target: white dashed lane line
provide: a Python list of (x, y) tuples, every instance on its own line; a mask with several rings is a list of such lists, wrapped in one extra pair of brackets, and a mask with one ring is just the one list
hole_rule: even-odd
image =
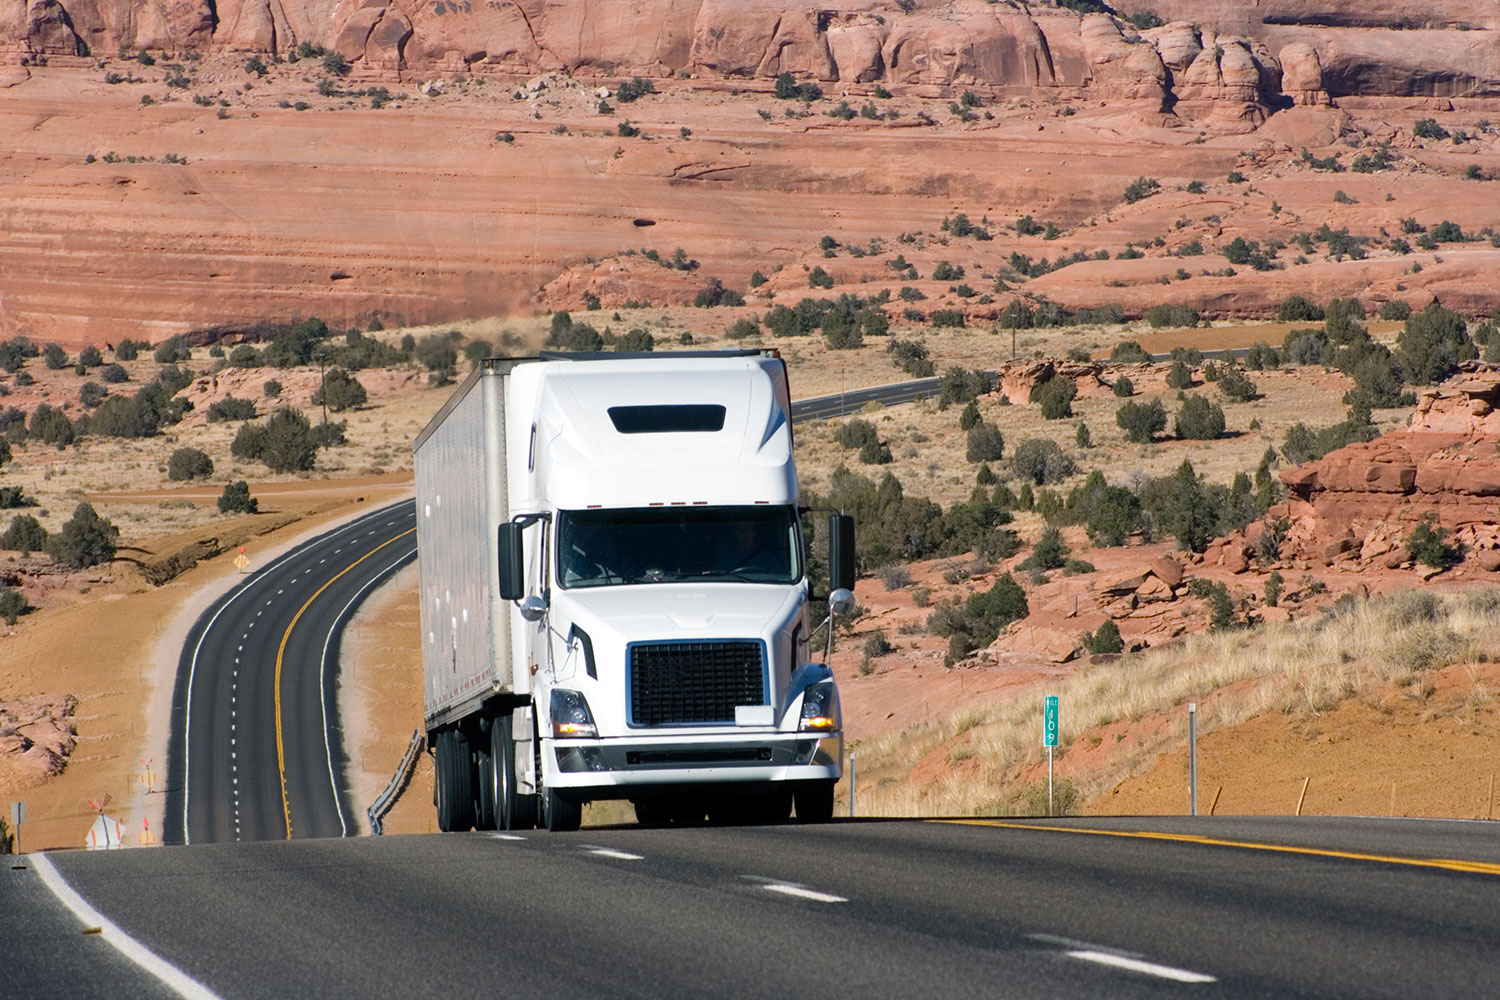
[(1216, 982), (1216, 978), (1210, 975), (1104, 952), (1089, 950), (1072, 950), (1064, 953), (1072, 958), (1097, 964), (1156, 977), (1182, 983), (1199, 984)]
[(589, 853), (598, 856), (621, 860), (635, 861), (644, 860), (643, 856), (623, 851), (601, 847), (588, 847), (584, 849)]

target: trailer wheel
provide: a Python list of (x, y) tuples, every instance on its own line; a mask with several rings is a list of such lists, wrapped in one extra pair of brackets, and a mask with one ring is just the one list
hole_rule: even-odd
[(796, 788), (794, 793), (796, 817), (799, 823), (827, 823), (832, 817), (834, 801), (834, 781), (812, 781), (803, 783)]
[(436, 754), (436, 783), (438, 795), (437, 811), (439, 829), (445, 832), (469, 830), (474, 824), (474, 798), (473, 761), (467, 741), (459, 730), (449, 728), (438, 735)]
[(579, 829), (581, 822), (581, 805), (566, 798), (555, 789), (544, 787), (540, 795), (542, 807), (542, 822), (547, 830), (553, 832), (567, 832)]
[(519, 793), (515, 765), (515, 745), (512, 735), (512, 717), (507, 715), (493, 721), (491, 728), (490, 758), (494, 763), (496, 820), (499, 828), (505, 830), (532, 829), (536, 824), (536, 796)]

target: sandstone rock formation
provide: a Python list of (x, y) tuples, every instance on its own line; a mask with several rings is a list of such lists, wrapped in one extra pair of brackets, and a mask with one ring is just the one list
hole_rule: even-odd
[(1393, 569), (1413, 564), (1405, 543), (1418, 523), (1427, 517), (1447, 532), (1463, 557), (1458, 571), (1496, 572), (1500, 567), (1500, 524), (1495, 523), (1500, 487), (1500, 368), (1469, 362), (1466, 372), (1441, 386), (1423, 392), (1409, 428), (1371, 441), (1341, 448), (1316, 461), (1281, 471), (1280, 476), (1289, 493), (1288, 500), (1240, 535), (1218, 541), (1202, 556), (1202, 563), (1242, 572), (1269, 548), (1256, 544), (1268, 530), (1283, 534), (1275, 562), (1295, 566)]
[(0, 785), (14, 789), (28, 787), (63, 771), (77, 742), (77, 728), (74, 716), (78, 700), (71, 695), (46, 694), (0, 703)]
[(1199, 125), (1238, 131), (1252, 128), (1282, 101), (1314, 105), (1341, 96), (1492, 96), (1500, 93), (1500, 56), (1491, 38), (1500, 18), (1492, 4), (1458, 0), (1432, 5), (1283, 0), (1264, 4), (1121, 3), (1120, 15), (1151, 11), (1173, 21), (1142, 33), (1110, 15), (962, 0), (938, 0), (904, 12), (891, 0), (862, 0), (833, 10), (807, 0), (648, 0), (632, 4), (590, 4), (582, 0), (439, 0), (426, 4), (380, 0), (169, 0), (8, 0), (0, 9), (0, 49), (35, 59), (151, 48), (176, 54), (211, 51), (285, 53), (304, 42), (328, 47), (369, 72), (431, 71), (530, 74), (560, 70), (580, 75), (770, 79), (783, 72), (836, 84), (923, 87), (986, 87), (1013, 94), (1092, 94), (1178, 112)]

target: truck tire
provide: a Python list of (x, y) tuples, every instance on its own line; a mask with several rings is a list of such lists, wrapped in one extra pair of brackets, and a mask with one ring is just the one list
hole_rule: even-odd
[(474, 768), (468, 742), (457, 729), (448, 729), (438, 735), (436, 754), (437, 815), (439, 828), (444, 832), (467, 831), (474, 825)]
[(495, 756), (493, 750), (495, 724), (491, 723), (489, 737), (481, 739), (475, 748), (476, 795), (475, 828), (479, 830), (496, 830), (498, 782)]
[(581, 805), (566, 798), (556, 790), (543, 787), (540, 797), (542, 804), (542, 823), (549, 832), (567, 832), (579, 829), (581, 822)]
[(498, 828), (504, 830), (524, 830), (536, 826), (536, 796), (519, 793), (515, 764), (515, 745), (512, 735), (512, 717), (505, 715), (495, 720), (491, 727), (490, 759), (494, 762), (493, 774), (495, 783), (493, 793)]
[(826, 823), (832, 818), (834, 800), (834, 781), (811, 781), (800, 784), (794, 791), (796, 817), (799, 823)]

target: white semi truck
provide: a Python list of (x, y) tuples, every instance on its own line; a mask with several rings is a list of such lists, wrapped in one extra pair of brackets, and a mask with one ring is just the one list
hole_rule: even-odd
[[(642, 823), (773, 820), (827, 821), (842, 768), (843, 741), (838, 690), (827, 664), (815, 661), (810, 585), (803, 545), (785, 363), (772, 351), (728, 351), (622, 355), (543, 353), (536, 358), (484, 360), (456, 391), (414, 442), (426, 731), (436, 764), (435, 801), (440, 829), (576, 829), (586, 801), (628, 798)], [(854, 530), (853, 519), (833, 512), (827, 522), (830, 606), (852, 605)]]

